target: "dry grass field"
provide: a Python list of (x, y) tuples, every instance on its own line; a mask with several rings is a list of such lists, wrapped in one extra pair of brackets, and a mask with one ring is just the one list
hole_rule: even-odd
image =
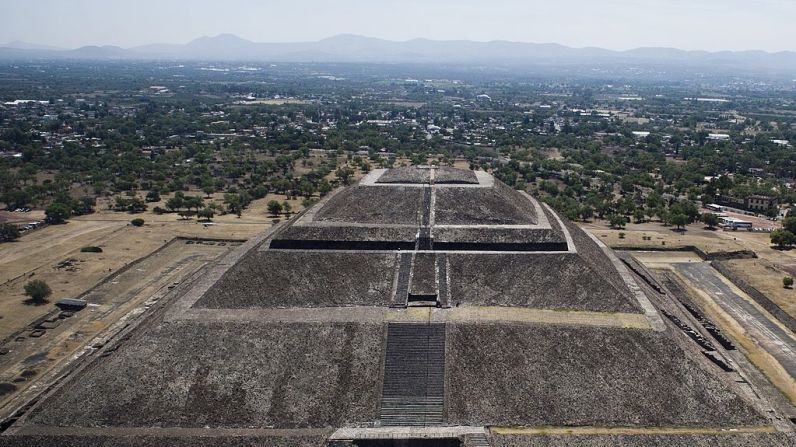
[[(77, 297), (97, 283), (130, 263), (151, 253), (176, 237), (239, 240), (245, 240), (271, 226), (273, 217), (267, 215), (264, 204), (271, 199), (284, 200), (284, 196), (269, 196), (252, 203), (239, 219), (236, 215), (217, 216), (210, 225), (199, 223), (194, 219), (183, 220), (175, 214), (156, 215), (151, 210), (160, 203), (151, 204), (148, 211), (136, 214), (108, 211), (106, 200), (100, 200), (95, 214), (71, 218), (66, 224), (48, 226), (25, 235), (15, 242), (0, 244), (0, 339), (5, 338), (51, 310), (52, 304), (38, 305), (25, 304), (24, 284), (33, 279), (41, 279), (47, 282), (53, 291), (49, 301), (67, 297)], [(81, 253), (80, 249), (86, 246), (102, 247), (103, 253)], [(144, 227), (135, 227), (128, 223), (135, 217), (145, 219)], [(300, 200), (290, 200), (295, 212), (302, 210)]]
[(759, 290), (792, 316), (796, 317), (796, 290), (783, 288), (782, 282), (783, 276), (792, 276), (796, 274), (796, 250), (779, 250), (771, 246), (769, 233), (738, 231), (708, 230), (697, 224), (688, 226), (686, 231), (680, 232), (656, 223), (630, 224), (623, 230), (610, 229), (607, 223), (596, 220), (588, 223), (578, 223), (581, 227), (591, 232), (612, 248), (621, 249), (661, 250), (661, 253), (647, 253), (643, 255), (645, 264), (649, 261), (660, 264), (693, 260), (700, 260), (694, 254), (671, 251), (687, 247), (695, 247), (706, 253), (729, 252), (744, 250), (751, 250), (757, 255), (758, 259), (738, 259), (727, 261), (726, 265), (735, 273)]
[[(0, 381), (6, 386), (0, 396), (2, 411), (11, 409), (39, 378), (45, 377), (78, 352), (91, 339), (176, 281), (195, 271), (230, 247), (229, 243), (208, 245), (204, 244), (169, 243), (177, 238), (243, 241), (268, 229), (276, 218), (266, 213), (266, 203), (270, 200), (285, 201), (285, 196), (269, 195), (253, 202), (239, 217), (232, 215), (216, 216), (211, 223), (201, 223), (194, 219), (182, 219), (176, 214), (154, 214), (154, 206), (164, 207), (165, 198), (159, 203), (150, 203), (147, 211), (135, 214), (109, 211), (110, 199), (99, 199), (95, 214), (70, 218), (66, 224), (47, 226), (24, 235), (14, 242), (0, 244), (0, 340), (4, 340), (0, 357)], [(64, 321), (41, 337), (30, 337), (35, 322), (57, 313), (54, 302), (62, 298), (80, 297), (88, 293), (89, 308)], [(33, 279), (40, 279), (47, 282), (53, 291), (46, 304), (30, 304), (24, 294), (24, 284)], [(289, 201), (294, 213), (302, 210), (301, 199)], [(81, 248), (88, 246), (101, 247), (102, 253), (80, 252)], [(132, 218), (142, 218), (146, 223), (139, 228), (128, 224)], [(34, 211), (22, 214), (25, 221), (42, 218)], [(223, 194), (205, 198), (205, 204), (223, 201)], [(282, 215), (277, 218), (283, 220), (289, 216)], [(188, 195), (202, 195), (197, 191)]]
[(792, 275), (793, 272), (782, 268), (782, 265), (775, 263), (768, 259), (744, 259), (727, 261), (727, 265), (731, 271), (749, 283), (779, 306), (782, 309), (790, 315), (796, 318), (796, 291), (792, 288), (784, 288), (782, 280), (784, 276)]

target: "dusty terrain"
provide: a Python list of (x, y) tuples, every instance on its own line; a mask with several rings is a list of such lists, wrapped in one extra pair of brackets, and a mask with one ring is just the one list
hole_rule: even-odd
[[(273, 199), (284, 201), (284, 196), (269, 195), (252, 203), (239, 218), (234, 215), (216, 216), (210, 224), (199, 223), (194, 219), (182, 219), (176, 214), (156, 214), (151, 211), (156, 206), (164, 207), (165, 196), (161, 203), (150, 203), (147, 212), (133, 214), (109, 211), (108, 206), (110, 199), (100, 199), (95, 214), (70, 218), (66, 224), (47, 226), (24, 235), (15, 242), (0, 244), (0, 337), (2, 352), (0, 356), (0, 405), (5, 413), (24, 397), (27, 389), (81, 350), (90, 339), (151, 298), (230, 248), (234, 243), (199, 244), (176, 238), (242, 241), (269, 228), (275, 219), (264, 211), (267, 201)], [(70, 318), (57, 320), (54, 327), (38, 338), (29, 336), (42, 320), (57, 317), (56, 300), (81, 296), (89, 302), (89, 307)], [(52, 288), (52, 294), (45, 304), (30, 304), (24, 294), (24, 284), (33, 279), (42, 279)], [(32, 211), (28, 213), (4, 213), (3, 219), (10, 221), (32, 221), (44, 217), (42, 212)], [(101, 247), (102, 253), (84, 253), (79, 250), (86, 246)], [(142, 227), (129, 226), (129, 221), (138, 216), (146, 221)], [(290, 200), (294, 213), (302, 210), (300, 200)], [(219, 194), (205, 199), (206, 203), (223, 200), (223, 196)], [(283, 215), (277, 218), (283, 220), (289, 216)]]
[[(198, 223), (195, 219), (185, 220), (174, 214), (157, 215), (150, 211), (135, 214), (111, 212), (100, 201), (96, 214), (71, 218), (65, 225), (51, 225), (32, 232), (11, 243), (0, 244), (0, 341), (51, 310), (53, 304), (37, 305), (25, 304), (24, 284), (32, 279), (43, 279), (52, 288), (51, 302), (68, 297), (76, 297), (101, 280), (139, 258), (146, 256), (176, 237), (245, 240), (269, 227), (273, 218), (263, 210), (270, 196), (252, 203), (239, 219), (233, 215), (219, 216), (209, 225)], [(103, 253), (81, 253), (80, 248), (87, 246), (102, 247)], [(128, 222), (135, 217), (143, 218), (146, 223), (141, 227), (132, 227)], [(300, 210), (301, 204), (296, 202), (294, 210)], [(158, 204), (150, 205), (150, 210)]]
[[(648, 268), (658, 272), (669, 271), (676, 274), (689, 290), (688, 295), (708, 316), (736, 341), (745, 356), (758, 369), (791, 401), (796, 401), (796, 390), (792, 362), (787, 348), (796, 342), (796, 336), (779, 322), (771, 313), (767, 312), (747, 294), (739, 289), (720, 273), (712, 268), (693, 251), (670, 251), (688, 247), (694, 247), (711, 256), (721, 252), (753, 251), (757, 257), (753, 259), (732, 259), (721, 262), (734, 274), (760, 291), (790, 316), (796, 316), (796, 291), (782, 287), (782, 277), (796, 273), (796, 252), (774, 249), (770, 243), (770, 234), (761, 232), (709, 230), (698, 224), (688, 226), (684, 232), (674, 231), (657, 223), (629, 224), (622, 230), (611, 230), (605, 222), (596, 221), (580, 225), (614, 248), (630, 248), (634, 257)], [(698, 278), (684, 273), (695, 271), (711, 273)]]
[(769, 234), (764, 232), (709, 230), (698, 224), (688, 225), (685, 231), (674, 231), (672, 227), (665, 227), (656, 222), (637, 224), (629, 224), (622, 230), (610, 229), (607, 222), (596, 220), (587, 223), (579, 222), (578, 225), (597, 236), (606, 244), (617, 249), (636, 249), (662, 251), (658, 253), (644, 253), (645, 263), (650, 262), (664, 263), (696, 261), (700, 260), (697, 256), (671, 250), (689, 247), (695, 247), (708, 254), (746, 250), (752, 250), (758, 259), (733, 259), (725, 262), (728, 268), (740, 277), (762, 292), (790, 315), (796, 318), (796, 290), (783, 288), (782, 277), (796, 275), (796, 250), (780, 250), (771, 246)]
[(606, 221), (595, 220), (588, 222), (578, 222), (579, 226), (597, 236), (606, 244), (615, 248), (648, 248), (652, 250), (669, 250), (686, 247), (696, 247), (707, 253), (719, 251), (734, 251), (748, 248), (743, 243), (737, 240), (738, 234), (747, 232), (725, 232), (721, 230), (707, 230), (696, 224), (688, 226), (686, 231), (675, 231), (674, 227), (665, 227), (656, 222), (637, 224), (628, 224), (626, 228), (621, 230), (611, 229)]
[(788, 275), (793, 276), (794, 272), (793, 264), (786, 265), (767, 259), (727, 260), (726, 265), (737, 275), (752, 285), (770, 299), (791, 316), (796, 317), (796, 289), (783, 287), (782, 278)]
[(160, 296), (189, 275), (239, 243), (199, 241), (176, 239), (152, 254), (132, 263), (126, 268), (114, 273), (81, 296), (90, 304), (86, 309), (76, 312), (71, 317), (59, 318), (59, 311), (52, 305), (41, 306), (41, 310), (48, 311), (47, 328), (41, 336), (33, 337), (33, 324), (27, 325), (5, 341), (2, 346), (7, 352), (0, 359), (0, 381), (8, 392), (0, 396), (0, 406), (13, 401), (40, 377), (44, 376), (82, 348), (87, 342), (146, 302), (150, 304), (156, 302)]

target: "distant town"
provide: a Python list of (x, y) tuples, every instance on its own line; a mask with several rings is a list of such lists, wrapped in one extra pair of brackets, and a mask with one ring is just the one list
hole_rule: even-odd
[(793, 286), (796, 273), (796, 82), (781, 77), (688, 72), (677, 75), (564, 67), (557, 74), (481, 66), (339, 63), (267, 63), (24, 58), (0, 63), (0, 446), (150, 445), (291, 445), (321, 447), (456, 447), (598, 445), (793, 445), (796, 422), (796, 301)]
[(461, 159), (471, 169), (489, 170), (507, 184), (541, 197), (571, 219), (614, 218), (614, 222), (658, 220), (669, 224), (676, 215), (686, 215), (688, 224), (698, 220), (697, 206), (713, 204), (774, 219), (783, 219), (794, 202), (795, 161), (793, 155), (796, 92), (790, 82), (753, 79), (716, 78), (666, 83), (544, 80), (507, 74), (496, 79), (466, 70), (438, 73), (369, 65), (181, 64), (56, 61), (52, 63), (6, 64), (0, 68), (2, 82), (0, 113), (0, 200), (9, 211), (56, 208), (66, 215), (89, 213), (98, 198), (111, 197), (118, 212), (143, 210), (152, 199), (178, 192), (226, 193), (225, 203), (212, 203), (212, 213), (235, 213), (270, 191), (313, 200), (340, 183), (377, 167), (427, 163), (450, 165)]

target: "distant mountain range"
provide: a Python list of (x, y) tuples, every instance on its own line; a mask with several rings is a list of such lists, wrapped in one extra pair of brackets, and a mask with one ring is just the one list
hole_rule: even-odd
[(340, 35), (314, 42), (268, 43), (252, 42), (231, 34), (224, 34), (213, 37), (202, 37), (185, 44), (154, 44), (128, 48), (112, 46), (87, 46), (75, 49), (63, 49), (20, 42), (14, 42), (0, 46), (0, 59), (154, 59), (220, 61), (295, 62), (327, 62), (451, 64), (513, 66), (602, 65), (614, 64), (667, 67), (686, 67), (725, 70), (741, 70), (747, 72), (769, 72), (786, 73), (796, 70), (796, 52), (789, 51), (773, 53), (761, 51), (688, 51), (671, 48), (641, 48), (625, 51), (618, 51), (596, 48), (574, 48), (556, 44), (543, 44), (502, 41), (480, 42), (460, 40), (442, 41), (419, 39), (399, 42), (353, 35)]

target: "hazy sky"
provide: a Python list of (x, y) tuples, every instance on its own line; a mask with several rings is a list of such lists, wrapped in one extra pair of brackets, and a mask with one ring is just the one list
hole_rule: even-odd
[(575, 47), (594, 46), (615, 49), (626, 49), (641, 46), (668, 46), (686, 49), (733, 49), (796, 50), (796, 0), (414, 0), (181, 0), (0, 0), (0, 44), (16, 40), (67, 47), (102, 44), (127, 47), (157, 42), (184, 43), (200, 36), (233, 33), (253, 41), (302, 41), (315, 40), (342, 33), (350, 33), (395, 40), (406, 40), (419, 37), (434, 39), (505, 40), (532, 42), (555, 42)]

